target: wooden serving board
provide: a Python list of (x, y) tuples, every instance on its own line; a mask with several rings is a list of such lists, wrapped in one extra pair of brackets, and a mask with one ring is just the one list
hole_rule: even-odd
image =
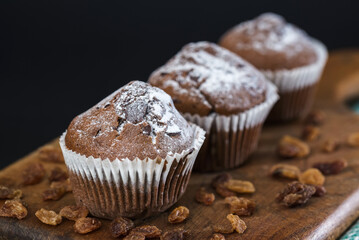
[[(228, 235), (226, 239), (273, 239), (277, 240), (286, 239), (335, 239), (343, 233), (359, 215), (359, 149), (343, 146), (337, 151), (331, 154), (322, 153), (319, 148), (324, 140), (331, 137), (345, 142), (348, 134), (359, 130), (359, 117), (346, 108), (343, 103), (348, 97), (359, 93), (359, 50), (346, 50), (333, 52), (330, 56), (325, 73), (319, 87), (318, 96), (315, 108), (323, 110), (327, 115), (327, 120), (321, 128), (321, 137), (310, 144), (312, 152), (308, 159), (290, 160), (284, 162), (296, 165), (303, 170), (310, 167), (314, 162), (333, 160), (340, 157), (346, 158), (350, 166), (340, 174), (327, 177), (325, 185), (327, 193), (324, 197), (311, 199), (306, 206), (294, 208), (286, 208), (274, 201), (276, 195), (285, 185), (289, 181), (274, 179), (268, 176), (268, 171), (273, 164), (281, 162), (275, 153), (276, 146), (281, 136), (288, 134), (299, 137), (304, 125), (298, 121), (287, 124), (265, 125), (258, 149), (243, 167), (229, 171), (235, 178), (252, 181), (256, 188), (256, 193), (245, 196), (257, 202), (257, 209), (252, 217), (242, 217), (249, 227), (243, 235), (236, 234)], [(51, 209), (58, 212), (64, 205), (74, 204), (73, 194), (68, 194), (58, 201), (42, 202), (41, 193), (49, 187), (49, 182), (45, 179), (38, 185), (22, 187), (24, 194), (23, 200), (28, 204), (29, 215), (23, 220), (0, 218), (0, 239), (111, 239), (108, 220), (101, 220), (103, 224), (100, 229), (87, 235), (80, 235), (73, 232), (73, 221), (64, 220), (59, 226), (50, 226), (42, 224), (34, 215), (35, 211), (41, 208)], [(167, 222), (168, 211), (158, 216), (142, 221), (137, 221), (136, 224), (153, 224), (164, 230), (181, 227), (190, 231), (192, 239), (208, 239), (212, 233), (212, 225), (225, 221), (225, 216), (230, 212), (222, 197), (217, 196), (213, 206), (202, 206), (194, 201), (195, 190), (202, 185), (208, 188), (212, 178), (217, 174), (192, 174), (189, 185), (185, 194), (175, 206), (184, 205), (190, 209), (190, 217), (183, 223), (174, 226)], [(20, 185), (21, 173), (27, 163), (38, 161), (38, 154), (36, 150), (0, 172), (0, 184)], [(60, 164), (44, 163), (47, 171)], [(57, 144), (56, 140), (49, 144)], [(5, 201), (1, 200), (0, 205)]]

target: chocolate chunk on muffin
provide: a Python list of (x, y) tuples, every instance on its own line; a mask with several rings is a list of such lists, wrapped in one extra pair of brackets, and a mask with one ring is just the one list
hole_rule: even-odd
[(325, 64), (327, 56), (327, 52), (325, 46), (318, 41), (308, 36), (304, 31), (293, 25), (286, 22), (284, 18), (274, 13), (265, 13), (254, 19), (242, 23), (232, 28), (221, 37), (219, 44), (224, 47), (242, 57), (259, 69), (266, 77), (277, 85), (281, 98), (273, 109), (269, 118), (276, 120), (288, 120), (305, 116), (309, 110), (313, 101), (316, 83), (318, 82)]
[(163, 211), (172, 206), (185, 191), (195, 158), (204, 140), (204, 131), (195, 125), (187, 122), (176, 109), (169, 95), (160, 89), (139, 81), (133, 81), (121, 88), (87, 111), (75, 117), (60, 140), (60, 145), (63, 151), (66, 164), (68, 168), (76, 202), (80, 205), (85, 205), (94, 216), (112, 219), (120, 216), (124, 217), (139, 218), (147, 217)]
[[(189, 43), (163, 66), (154, 71), (149, 79), (149, 83), (162, 89), (171, 96), (177, 109), (189, 120), (199, 125), (207, 131), (207, 140), (195, 165), (195, 170), (206, 171), (221, 170), (240, 165), (255, 148), (260, 129), (268, 111), (277, 99), (277, 95), (275, 87), (267, 81), (263, 75), (249, 63), (225, 49), (215, 44), (207, 42)], [(242, 151), (240, 146), (234, 146), (237, 140), (249, 145)], [(232, 139), (228, 135), (224, 142), (219, 142), (230, 130)], [(238, 122), (232, 128), (228, 127), (233, 121)], [(260, 107), (262, 112), (257, 111)], [(239, 118), (242, 123), (238, 124)], [(242, 131), (244, 127), (247, 131)]]

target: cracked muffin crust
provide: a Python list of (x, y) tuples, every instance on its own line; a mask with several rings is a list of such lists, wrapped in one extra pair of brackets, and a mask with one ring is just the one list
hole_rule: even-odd
[(310, 38), (304, 31), (293, 25), (286, 22), (285, 18), (273, 13), (265, 13), (252, 20), (247, 21), (235, 26), (223, 35), (219, 43), (223, 47), (237, 54), (245, 59), (259, 69), (266, 70), (291, 69), (311, 64), (317, 60), (317, 55)]
[(179, 113), (174, 106), (170, 96), (160, 89), (143, 82), (137, 81), (133, 81), (124, 86), (112, 94), (90, 109), (74, 118), (68, 128), (65, 139), (66, 146), (71, 150), (87, 157), (92, 156), (97, 158), (113, 160), (127, 158), (132, 160), (137, 157), (141, 159), (149, 158), (154, 159), (157, 157), (165, 158), (169, 153), (181, 153), (182, 151), (191, 147), (193, 142), (193, 130), (186, 120)]
[(239, 57), (225, 49), (215, 44), (207, 42), (197, 42), (188, 44), (162, 67), (153, 72), (149, 79), (149, 83), (162, 89), (171, 96), (176, 107), (180, 112), (184, 113), (197, 114), (201, 116), (206, 116), (213, 112), (223, 115), (230, 115), (243, 112), (265, 101), (267, 84), (265, 77), (251, 65)]

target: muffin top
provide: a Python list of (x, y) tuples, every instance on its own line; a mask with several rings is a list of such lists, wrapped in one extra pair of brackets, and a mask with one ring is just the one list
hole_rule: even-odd
[(315, 62), (317, 58), (316, 53), (310, 38), (306, 33), (295, 26), (286, 22), (284, 18), (278, 15), (271, 13), (265, 13), (252, 20), (244, 22), (234, 27), (222, 36), (220, 41), (220, 45), (239, 55), (260, 69), (267, 70), (290, 69), (307, 65)]
[(149, 158), (154, 159), (158, 157), (164, 158), (171, 153), (179, 153), (192, 147), (194, 130), (175, 108), (169, 95), (160, 89), (143, 82), (137, 81), (133, 81), (124, 86), (112, 94), (90, 109), (74, 118), (68, 127), (65, 139), (66, 146), (71, 150), (87, 157), (92, 156), (96, 158), (114, 160), (127, 158), (131, 160), (137, 157), (141, 159)]
[(236, 114), (247, 110), (261, 103), (265, 100), (267, 86), (265, 77), (251, 65), (239, 57), (225, 49), (215, 44), (207, 42), (189, 43), (163, 66), (153, 72), (149, 79), (149, 83), (162, 89), (168, 93), (172, 98), (175, 105), (178, 110), (184, 113), (197, 114), (201, 116), (205, 116), (213, 112), (223, 115), (227, 115)]

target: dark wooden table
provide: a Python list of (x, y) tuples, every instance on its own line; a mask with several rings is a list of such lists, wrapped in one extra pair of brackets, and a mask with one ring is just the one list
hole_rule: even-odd
[[(229, 235), (226, 239), (273, 239), (277, 240), (286, 239), (334, 239), (341, 235), (359, 215), (359, 149), (343, 146), (336, 153), (326, 154), (321, 152), (320, 147), (323, 141), (330, 137), (340, 140), (344, 142), (348, 135), (355, 131), (359, 131), (359, 117), (350, 111), (344, 103), (347, 99), (359, 93), (359, 50), (345, 50), (331, 53), (323, 78), (319, 86), (317, 100), (315, 108), (323, 110), (327, 115), (327, 120), (321, 128), (321, 138), (310, 144), (312, 152), (308, 159), (289, 160), (284, 162), (296, 165), (303, 170), (311, 166), (313, 162), (330, 160), (343, 157), (349, 161), (349, 167), (338, 175), (328, 176), (325, 185), (328, 194), (321, 198), (314, 198), (305, 206), (289, 209), (277, 204), (273, 199), (288, 181), (275, 179), (268, 176), (268, 171), (273, 164), (280, 162), (275, 153), (277, 143), (281, 136), (288, 134), (299, 137), (304, 125), (299, 121), (286, 124), (266, 125), (260, 140), (258, 149), (243, 167), (230, 171), (235, 178), (252, 181), (256, 187), (256, 193), (245, 196), (256, 201), (258, 208), (252, 217), (243, 217), (249, 229), (242, 235), (236, 234)], [(23, 220), (19, 220), (7, 218), (0, 218), (0, 239), (111, 239), (109, 231), (109, 221), (101, 220), (103, 224), (99, 230), (84, 236), (73, 232), (73, 222), (65, 220), (58, 226), (48, 226), (41, 223), (34, 214), (40, 207), (58, 211), (65, 205), (74, 204), (73, 194), (68, 194), (58, 201), (42, 202), (41, 193), (50, 185), (46, 179), (39, 184), (32, 186), (22, 187), (24, 194), (24, 200), (28, 205), (29, 215)], [(190, 218), (184, 223), (176, 225), (188, 229), (191, 233), (191, 239), (208, 239), (212, 232), (212, 225), (225, 221), (225, 217), (229, 211), (222, 198), (216, 195), (216, 200), (213, 206), (202, 206), (194, 201), (194, 195), (197, 188), (202, 185), (209, 187), (210, 180), (217, 174), (193, 174), (185, 194), (175, 206), (184, 205), (190, 209)], [(27, 163), (38, 161), (38, 152), (36, 151), (0, 171), (0, 184), (20, 185), (21, 173)], [(164, 231), (176, 227), (167, 222), (168, 211), (158, 216), (144, 220), (137, 221), (136, 224), (154, 224)], [(65, 169), (64, 164), (43, 163), (48, 171), (58, 164)], [(56, 141), (49, 144), (58, 144)], [(5, 201), (1, 200), (0, 205)]]

